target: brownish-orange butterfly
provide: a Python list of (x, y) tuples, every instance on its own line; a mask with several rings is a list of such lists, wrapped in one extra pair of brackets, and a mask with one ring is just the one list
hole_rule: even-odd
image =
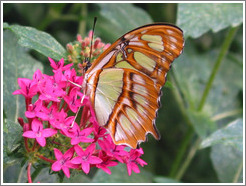
[(83, 86), (86, 94), (90, 99), (96, 118), (99, 124), (107, 129), (111, 136), (115, 144), (124, 144), (134, 148), (141, 142), (146, 140), (146, 136), (149, 132), (158, 140), (160, 137), (155, 126), (155, 121), (159, 104), (161, 89), (165, 83), (167, 74), (173, 61), (181, 54), (184, 44), (183, 31), (177, 27), (169, 24), (159, 23), (142, 26), (125, 34), (115, 42), (97, 58), (85, 73)]

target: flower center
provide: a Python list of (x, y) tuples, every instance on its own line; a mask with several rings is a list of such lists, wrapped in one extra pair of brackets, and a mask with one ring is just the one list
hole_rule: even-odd
[(37, 137), (41, 137), (41, 131), (38, 131), (36, 134)]

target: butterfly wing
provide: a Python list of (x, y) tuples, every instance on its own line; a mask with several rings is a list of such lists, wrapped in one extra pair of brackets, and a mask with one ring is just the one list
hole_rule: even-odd
[(114, 43), (102, 54), (98, 58), (87, 71), (87, 76), (91, 76), (96, 70), (104, 68), (127, 68), (136, 70), (141, 72), (152, 78), (155, 82), (156, 87), (159, 89), (164, 85), (166, 75), (170, 68), (170, 66), (174, 59), (180, 55), (182, 51), (184, 44), (184, 40), (182, 31), (178, 27), (166, 24), (152, 24), (143, 26), (129, 32), (124, 35), (120, 38)]
[(155, 122), (156, 114), (159, 107), (160, 88), (164, 85), (166, 75), (173, 60), (181, 54), (183, 48), (184, 42), (182, 31), (176, 27), (164, 24), (153, 24), (141, 27), (129, 32), (121, 37), (104, 52), (92, 65), (85, 74), (86, 88), (86, 92), (89, 96), (99, 125), (106, 127), (113, 138), (115, 144), (125, 144), (135, 149), (139, 142), (146, 140), (146, 134), (151, 133), (156, 139), (160, 138), (155, 127)]

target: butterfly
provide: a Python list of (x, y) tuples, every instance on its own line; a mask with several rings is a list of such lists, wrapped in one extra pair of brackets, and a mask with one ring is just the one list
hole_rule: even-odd
[(85, 72), (83, 86), (86, 94), (89, 98), (92, 105), (95, 116), (99, 125), (107, 129), (116, 145), (123, 144), (135, 149), (141, 142), (146, 141), (147, 134), (150, 133), (157, 139), (161, 139), (155, 124), (155, 121), (160, 103), (161, 89), (166, 81), (166, 76), (174, 59), (178, 57), (182, 52), (184, 45), (183, 33), (181, 29), (173, 25), (161, 23), (156, 23), (139, 27), (123, 35), (98, 57)]

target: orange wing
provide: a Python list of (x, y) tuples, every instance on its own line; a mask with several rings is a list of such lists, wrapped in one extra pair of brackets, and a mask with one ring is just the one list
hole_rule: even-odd
[(102, 53), (87, 71), (86, 74), (87, 77), (91, 76), (95, 71), (99, 69), (112, 68), (129, 68), (134, 69), (143, 73), (152, 78), (156, 82), (156, 86), (160, 89), (164, 84), (166, 75), (170, 68), (170, 66), (174, 59), (178, 57), (182, 53), (184, 42), (183, 34), (182, 30), (175, 26), (169, 24), (159, 23), (157, 24), (151, 24), (140, 27), (133, 30), (127, 33), (121, 37), (109, 47), (106, 51)]
[(103, 126), (108, 129), (115, 144), (125, 144), (135, 149), (137, 144), (146, 140), (146, 134), (151, 133), (156, 139), (160, 139), (155, 126), (155, 120), (157, 111), (159, 107), (160, 91), (165, 82), (166, 75), (173, 60), (181, 54), (184, 44), (183, 34), (181, 30), (175, 26), (164, 24), (152, 24), (144, 26), (138, 28), (125, 34), (109, 47), (92, 65), (88, 70), (85, 75), (86, 92), (90, 97), (99, 125)]

